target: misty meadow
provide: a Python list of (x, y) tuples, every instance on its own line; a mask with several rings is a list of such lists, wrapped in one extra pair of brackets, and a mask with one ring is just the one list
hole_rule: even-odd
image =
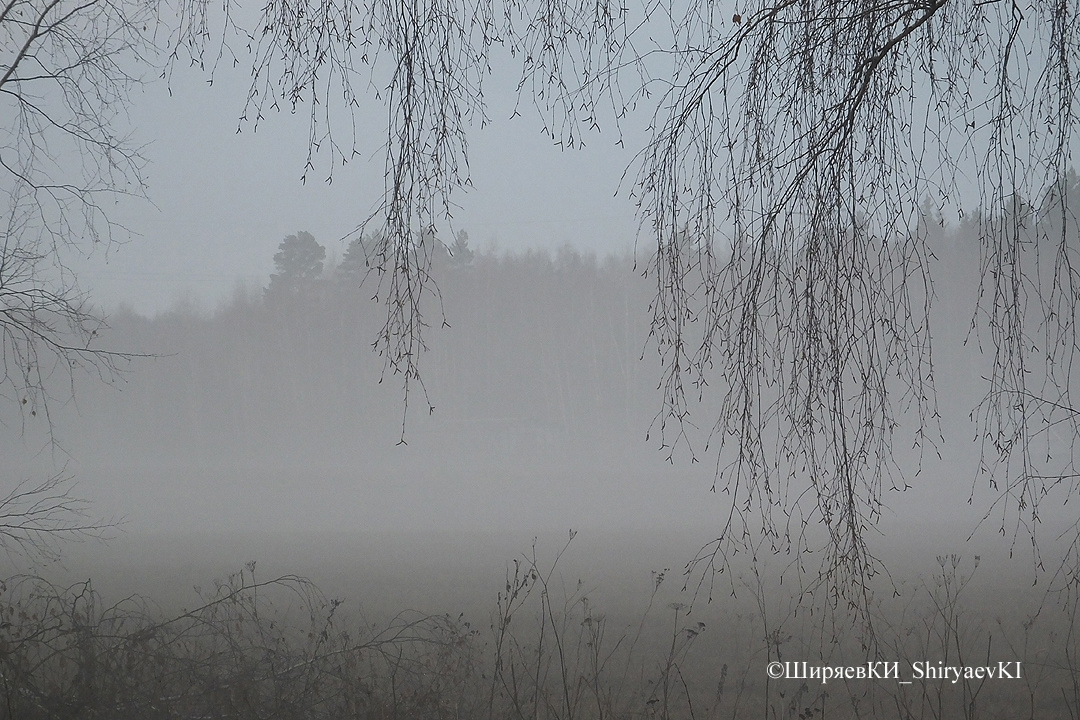
[(572, 0), (286, 0), (160, 3), (143, 0), (3, 0), (0, 8), (0, 720), (150, 719), (530, 718), (1080, 718), (1080, 453), (1077, 388), (1080, 306), (1077, 0), (1001, 3), (976, 0), (607, 3)]
[[(422, 380), (408, 389), (370, 346), (386, 311), (364, 282), (370, 241), (356, 240), (336, 262), (309, 233), (284, 237), (265, 287), (241, 287), (215, 310), (184, 304), (149, 319), (129, 310), (113, 314), (105, 338), (132, 357), (111, 383), (92, 377), (55, 390), (48, 424), (29, 422), (5, 442), (5, 458), (21, 458), (20, 474), (31, 479), (60, 466), (106, 539), (68, 543), (39, 578), (15, 574), (3, 586), (5, 704), (8, 717), (447, 717), (1068, 717), (1077, 709), (1075, 607), (1067, 578), (1049, 564), (1068, 548), (1046, 540), (1037, 561), (983, 516), (993, 494), (972, 486), (979, 452), (969, 433), (984, 359), (966, 338), (977, 246), (961, 227), (936, 231), (935, 256), (948, 283), (934, 300), (940, 434), (934, 453), (914, 446), (897, 454), (920, 472), (890, 497), (891, 511), (870, 543), (883, 571), (870, 580), (865, 608), (853, 609), (825, 583), (828, 534), (806, 524), (807, 548), (796, 560), (762, 540), (750, 555), (716, 563), (716, 517), (731, 512), (731, 498), (702, 457), (709, 428), (689, 432), (672, 446), (657, 441), (659, 365), (647, 325), (654, 290), (628, 257), (586, 257), (574, 251), (497, 254), (471, 250), (466, 233), (433, 251), (439, 301), (431, 304)], [(1016, 679), (912, 675), (915, 667), (986, 667), (1020, 662)], [(893, 662), (894, 675), (823, 679), (798, 664), (833, 670)], [(790, 677), (768, 677), (772, 662), (786, 662)], [(1067, 527), (1069, 517), (1047, 513), (1047, 528)], [(706, 400), (694, 405), (692, 419), (716, 412)]]

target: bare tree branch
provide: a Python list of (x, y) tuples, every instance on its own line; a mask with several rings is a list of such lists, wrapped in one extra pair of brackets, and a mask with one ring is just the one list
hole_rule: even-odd
[[(128, 354), (108, 350), (99, 343), (106, 320), (90, 303), (67, 262), (70, 256), (87, 254), (100, 244), (120, 240), (128, 232), (105, 212), (109, 203), (120, 197), (144, 195), (141, 154), (122, 130), (130, 92), (155, 51), (145, 32), (157, 17), (154, 4), (121, 0), (5, 0), (0, 13), (0, 193), (0, 426), (22, 433), (31, 418), (43, 420), (54, 443), (52, 403), (68, 398), (77, 374), (91, 372), (106, 380), (114, 379)], [(70, 479), (61, 472), (42, 482), (22, 481), (0, 503), (0, 548), (35, 560), (57, 558), (64, 540), (104, 536), (115, 523), (90, 518), (85, 503), (73, 495)]]
[(7, 554), (23, 556), (32, 561), (55, 560), (59, 558), (63, 544), (74, 540), (107, 539), (117, 526), (117, 522), (93, 518), (89, 513), (88, 502), (73, 495), (73, 484), (70, 477), (64, 474), (57, 474), (40, 483), (22, 482), (0, 500), (0, 546)]

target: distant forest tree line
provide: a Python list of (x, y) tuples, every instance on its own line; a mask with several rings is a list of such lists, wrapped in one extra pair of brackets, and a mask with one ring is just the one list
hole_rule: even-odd
[[(274, 257), (275, 271), (271, 276), (266, 292), (267, 298), (275, 298), (308, 289), (324, 278), (326, 249), (307, 231), (302, 231), (286, 237), (281, 243)], [(360, 284), (378, 267), (373, 254), (383, 241), (375, 235), (364, 235), (350, 240), (340, 263), (329, 269), (328, 275), (336, 282)], [(419, 252), (430, 253), (439, 266), (458, 267), (470, 264), (475, 255), (469, 244), (469, 237), (467, 231), (461, 230), (456, 235), (451, 245), (446, 245), (430, 236), (421, 239)]]
[(78, 390), (85, 405), (102, 408), (110, 435), (108, 443), (84, 442), (121, 457), (190, 457), (193, 446), (204, 461), (265, 458), (269, 447), (296, 458), (333, 455), (333, 448), (380, 447), (380, 455), (404, 438), (407, 443), (431, 442), (430, 433), (438, 433), (448, 452), (497, 450), (541, 454), (577, 442), (582, 456), (603, 457), (612, 442), (618, 455), (644, 436), (658, 403), (654, 385), (659, 363), (644, 362), (650, 286), (636, 273), (631, 256), (594, 257), (570, 250), (503, 255), (474, 252), (461, 232), (447, 248), (439, 245), (432, 263), (439, 290), (424, 320), (431, 329), (423, 362), (432, 414), (414, 410), (404, 419), (400, 380), (372, 347), (372, 334), (382, 321), (385, 306), (373, 297), (378, 282), (365, 282), (364, 242), (354, 239), (338, 264), (327, 263), (325, 249), (307, 232), (287, 236), (275, 256), (275, 270), (264, 288), (248, 288), (211, 314), (183, 304), (151, 320), (126, 310), (110, 318), (109, 342), (158, 356), (140, 361), (115, 389), (89, 382)]
[[(108, 418), (109, 442), (86, 442), (122, 457), (190, 458), (194, 446), (202, 463), (266, 462), (270, 456), (312, 463), (363, 447), (382, 457), (403, 437), (406, 442), (497, 461), (578, 462), (583, 467), (647, 456), (689, 460), (689, 452), (664, 446), (655, 430), (661, 407), (659, 353), (649, 342), (649, 310), (655, 291), (628, 254), (599, 258), (569, 249), (502, 254), (473, 251), (465, 231), (445, 245), (432, 239), (434, 289), (427, 316), (427, 349), (420, 360), (432, 414), (415, 409), (404, 419), (400, 379), (372, 346), (372, 332), (384, 321), (385, 305), (374, 298), (378, 283), (367, 278), (366, 240), (353, 239), (338, 263), (327, 262), (325, 247), (303, 230), (285, 238), (275, 252), (275, 268), (265, 287), (244, 289), (211, 314), (183, 304), (151, 320), (127, 310), (111, 318), (110, 343), (159, 356), (139, 363), (116, 391), (90, 383), (79, 392)], [(945, 233), (934, 217), (927, 220), (937, 227), (936, 251), (942, 271), (935, 334), (940, 365), (963, 365), (964, 416), (979, 402), (969, 365), (978, 354), (962, 346), (978, 286), (971, 269), (979, 248), (967, 224)], [(705, 449), (716, 398), (705, 395), (690, 411), (686, 442), (694, 450)]]

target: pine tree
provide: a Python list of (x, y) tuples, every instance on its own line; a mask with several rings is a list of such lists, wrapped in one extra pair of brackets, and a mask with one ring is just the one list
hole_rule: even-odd
[(274, 256), (274, 261), (277, 272), (271, 275), (270, 283), (266, 295), (275, 297), (296, 292), (305, 287), (309, 287), (322, 275), (326, 251), (309, 232), (300, 231), (296, 234), (287, 236), (281, 243), (278, 251)]

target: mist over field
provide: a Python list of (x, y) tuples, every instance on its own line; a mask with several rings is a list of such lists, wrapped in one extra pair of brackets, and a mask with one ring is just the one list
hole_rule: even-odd
[[(863, 663), (868, 633), (820, 582), (823, 553), (785, 556), (764, 543), (717, 575), (704, 562), (730, 504), (708, 441), (717, 388), (705, 388), (678, 443), (660, 432), (659, 360), (648, 334), (654, 287), (627, 256), (598, 257), (573, 251), (493, 253), (459, 247), (457, 256), (440, 250), (433, 266), (440, 293), (426, 299), (427, 349), (420, 358), (423, 384), (403, 385), (370, 346), (386, 312), (356, 255), (325, 263), (319, 273), (280, 273), (260, 287), (243, 288), (214, 310), (183, 304), (148, 318), (128, 309), (112, 313), (105, 341), (135, 356), (115, 381), (80, 376), (72, 389), (57, 384), (47, 418), (28, 417), (20, 431), (3, 435), (5, 464), (26, 477), (61, 470), (76, 479), (75, 493), (92, 501), (89, 512), (121, 520), (110, 540), (66, 545), (59, 562), (34, 568), (62, 588), (90, 579), (106, 603), (133, 596), (150, 598), (161, 613), (182, 613), (229, 586), (301, 575), (364, 622), (393, 624), (403, 611), (456, 619), (482, 656), (511, 625), (498, 614), (523, 566), (544, 582), (519, 641), (541, 630), (571, 634), (579, 651), (602, 641), (580, 634), (603, 618), (613, 654), (642, 675), (619, 697), (652, 709), (658, 682), (669, 682), (675, 657), (685, 677), (679, 703), (711, 696), (714, 712), (740, 717), (739, 694), (715, 692), (728, 673), (742, 672), (738, 693), (770, 708), (795, 689), (803, 710), (825, 711), (828, 692), (794, 679), (763, 686), (767, 662), (778, 659)], [(977, 288), (978, 247), (964, 224), (935, 233), (934, 378), (938, 393), (931, 443), (908, 441), (915, 417), (902, 418), (895, 451), (901, 473), (869, 542), (882, 564), (871, 603), (879, 656), (885, 660), (958, 662), (957, 653), (982, 662), (1023, 660), (1049, 684), (1067, 683), (1069, 643), (1044, 643), (1036, 657), (1022, 644), (1069, 636), (1061, 580), (1054, 572), (1071, 507), (1044, 506), (1038, 556), (993, 508), (996, 493), (974, 479), (980, 452), (971, 418), (988, 365), (970, 328)], [(969, 701), (967, 690), (943, 680), (901, 700), (926, 713), (931, 692), (945, 717)], [(1033, 704), (1018, 685), (998, 683), (985, 692), (999, 708), (1036, 707), (1068, 712), (1056, 699)], [(905, 686), (845, 686), (891, 708)], [(789, 525), (820, 549), (828, 538), (815, 523)], [(669, 664), (659, 679), (643, 679), (665, 656)]]
[[(100, 508), (125, 517), (125, 533), (488, 532), (535, 533), (581, 531), (696, 535), (703, 544), (729, 504), (722, 485), (713, 489), (717, 461), (707, 444), (722, 377), (691, 408), (685, 436), (661, 435), (660, 362), (648, 335), (653, 282), (640, 276), (630, 257), (581, 256), (569, 248), (559, 253), (477, 254), (466, 264), (442, 257), (435, 268), (440, 294), (426, 299), (427, 349), (420, 357), (421, 378), (405, 396), (401, 381), (370, 348), (385, 313), (372, 280), (360, 287), (363, 272), (328, 266), (321, 275), (279, 297), (260, 287), (249, 288), (213, 312), (185, 305), (148, 319), (126, 310), (111, 315), (108, 345), (137, 355), (114, 383), (81, 376), (69, 399), (53, 404), (48, 419), (30, 418), (24, 432), (6, 435), (12, 453), (31, 463), (65, 465)], [(933, 317), (939, 418), (931, 418), (931, 445), (895, 448), (909, 489), (890, 492), (880, 547), (884, 550), (940, 532), (955, 539), (974, 530), (992, 495), (973, 483), (978, 451), (969, 414), (978, 403), (983, 359), (967, 332), (975, 293), (975, 245), (951, 233), (941, 239), (937, 306)]]
[(269, 0), (263, 3), (7, 0), (0, 10), (0, 637), (0, 720), (572, 720), (1080, 718), (1080, 225), (1079, 143), (1080, 6), (1074, 2), (675, 3)]
[[(716, 377), (691, 409), (684, 437), (661, 436), (660, 362), (648, 332), (654, 280), (642, 277), (629, 256), (595, 257), (566, 248), (556, 253), (494, 254), (470, 251), (467, 263), (442, 251), (434, 268), (440, 292), (426, 298), (427, 350), (420, 357), (421, 380), (404, 393), (402, 382), (370, 347), (387, 312), (364, 265), (327, 261), (321, 273), (281, 292), (250, 286), (213, 311), (185, 304), (147, 319), (128, 309), (111, 314), (108, 347), (136, 354), (113, 383), (79, 376), (75, 388), (58, 387), (48, 417), (25, 418), (22, 431), (5, 434), (5, 454), (32, 469), (65, 467), (100, 513), (125, 518), (119, 542), (146, 535), (308, 536), (322, 534), (505, 534), (516, 539), (507, 556), (524, 550), (523, 541), (542, 533), (624, 534), (637, 542), (672, 537), (705, 545), (730, 505), (722, 484), (714, 487), (717, 466), (709, 431), (724, 378)], [(902, 418), (896, 451), (902, 486), (889, 491), (874, 548), (894, 562), (931, 559), (939, 552), (1004, 558), (1011, 549), (994, 518), (978, 523), (997, 496), (975, 478), (979, 449), (971, 414), (982, 399), (981, 377), (989, 368), (970, 325), (977, 293), (978, 245), (963, 226), (938, 233), (932, 325), (938, 417), (930, 419), (929, 442), (904, 447), (917, 418)], [(1041, 519), (1050, 529), (1070, 518), (1048, 504)], [(1024, 574), (1031, 553), (1020, 547), (1011, 566)], [(681, 565), (691, 559), (685, 547), (666, 562)]]

